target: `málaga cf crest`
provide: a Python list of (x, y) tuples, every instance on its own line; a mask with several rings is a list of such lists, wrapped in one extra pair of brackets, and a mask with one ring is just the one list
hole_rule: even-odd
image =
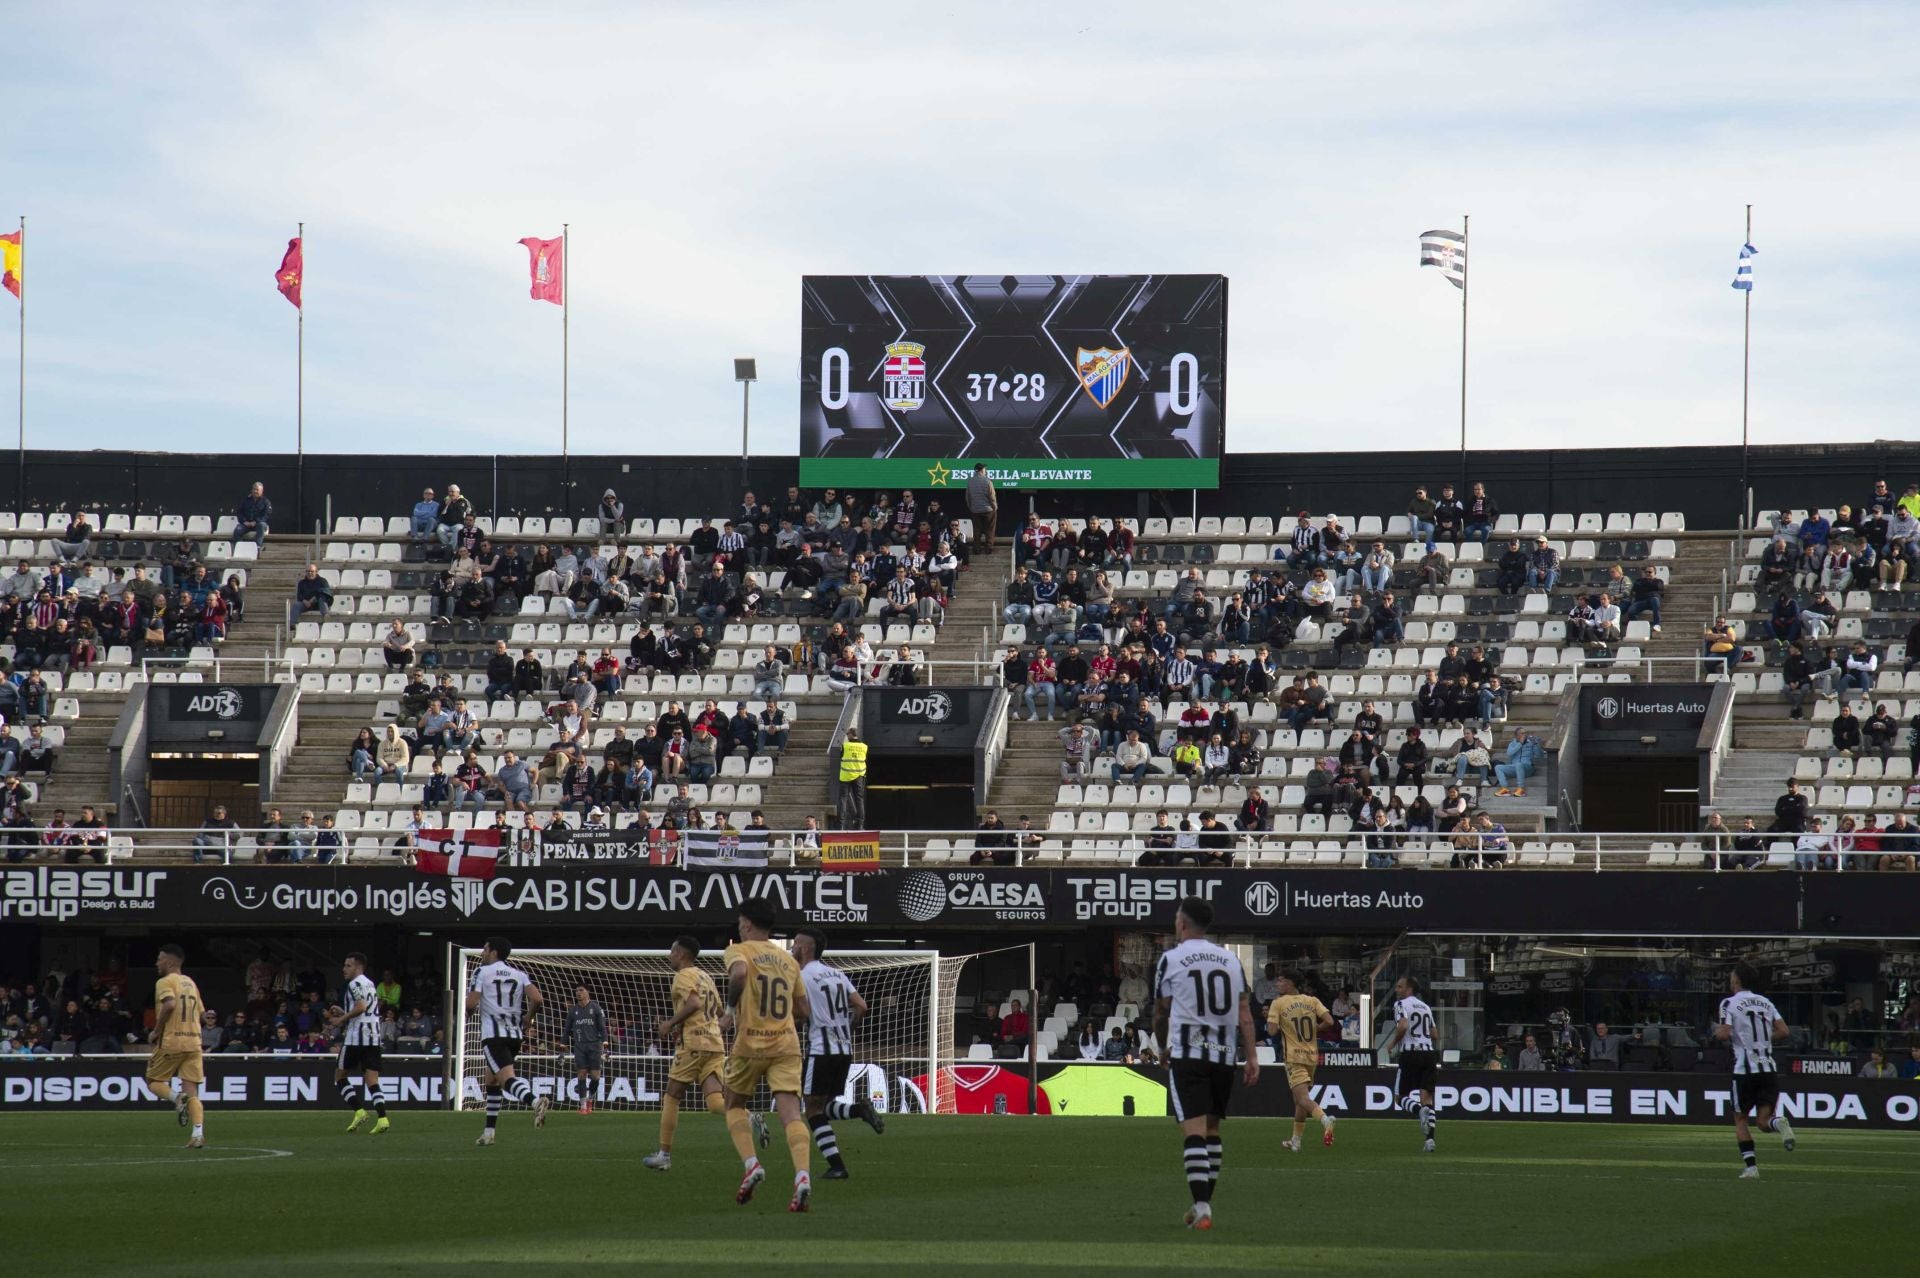
[(1076, 371), (1083, 388), (1092, 400), (1104, 409), (1115, 399), (1126, 383), (1130, 369), (1130, 353), (1127, 347), (1116, 349), (1101, 348), (1092, 350), (1077, 348)]

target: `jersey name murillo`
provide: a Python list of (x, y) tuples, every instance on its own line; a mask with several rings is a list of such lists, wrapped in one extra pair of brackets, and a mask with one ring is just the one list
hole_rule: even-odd
[(1776, 1071), (1772, 1033), (1774, 1022), (1781, 1017), (1769, 998), (1744, 989), (1722, 1001), (1718, 1020), (1729, 1027), (1734, 1054), (1733, 1072), (1737, 1075), (1772, 1073)]
[[(380, 1046), (381, 1006), (374, 982), (363, 973), (346, 984), (344, 1010), (350, 1014), (345, 1027), (344, 1046)], [(364, 1009), (357, 1015), (351, 1015), (355, 1005), (365, 1003)]]
[(1232, 1065), (1238, 1057), (1240, 1004), (1246, 989), (1244, 970), (1231, 952), (1208, 940), (1192, 938), (1163, 953), (1158, 961), (1154, 983), (1155, 997), (1171, 1000), (1166, 1059)]
[(471, 988), (480, 993), (479, 1016), (480, 1038), (521, 1038), (525, 1003), (525, 990), (532, 982), (526, 973), (504, 962), (496, 962), (479, 968), (474, 975)]
[(806, 965), (801, 974), (806, 987), (810, 1019), (806, 1047), (809, 1055), (852, 1056), (852, 998), (854, 987), (850, 979), (838, 969), (816, 960)]
[(1435, 1038), (1435, 1018), (1429, 1006), (1419, 997), (1408, 997), (1396, 1001), (1394, 1005), (1395, 1022), (1406, 1021), (1408, 1029), (1400, 1044), (1400, 1049), (1404, 1051), (1434, 1051), (1436, 1047)]

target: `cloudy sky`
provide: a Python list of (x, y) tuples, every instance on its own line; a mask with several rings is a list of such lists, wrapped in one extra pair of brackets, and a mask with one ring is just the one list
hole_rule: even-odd
[[(799, 277), (806, 273), (1221, 271), (1231, 277), (1229, 447), (1244, 450), (1451, 446), (1457, 429), (1458, 293), (1416, 260), (1417, 233), (1473, 215), (1471, 434), (1475, 447), (1738, 442), (1741, 298), (1730, 286), (1746, 203), (1756, 205), (1752, 431), (1756, 442), (1920, 438), (1913, 214), (1920, 191), (1920, 7), (1899, 4), (1205, 3), (807, 4), (4, 6), (9, 54), (0, 87), (0, 214), (29, 217), (29, 446), (251, 450), (293, 447), (295, 318), (271, 279), (296, 220), (307, 222), (306, 446), (315, 451), (545, 451), (559, 448), (560, 313), (527, 298), (523, 237), (572, 226), (572, 449), (634, 454), (730, 450), (739, 424), (731, 356), (757, 356), (754, 450), (790, 454), (797, 443)], [(11, 418), (15, 319), (0, 308), (0, 399)]]

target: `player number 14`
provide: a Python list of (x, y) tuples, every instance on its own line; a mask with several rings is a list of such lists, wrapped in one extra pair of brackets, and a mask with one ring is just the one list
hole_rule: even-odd
[(969, 402), (994, 401), (997, 392), (1007, 393), (1013, 401), (1039, 401), (1045, 398), (1046, 382), (1043, 374), (1016, 373), (1008, 380), (1000, 380), (990, 373), (967, 373), (969, 387), (966, 397)]

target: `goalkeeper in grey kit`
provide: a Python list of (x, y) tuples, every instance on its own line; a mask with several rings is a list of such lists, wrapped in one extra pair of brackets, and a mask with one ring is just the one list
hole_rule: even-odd
[(608, 1021), (605, 1011), (591, 995), (589, 988), (583, 983), (575, 987), (573, 1004), (567, 1011), (564, 1029), (575, 1064), (580, 1114), (592, 1113), (593, 1098), (600, 1088), (603, 1052), (608, 1035)]

